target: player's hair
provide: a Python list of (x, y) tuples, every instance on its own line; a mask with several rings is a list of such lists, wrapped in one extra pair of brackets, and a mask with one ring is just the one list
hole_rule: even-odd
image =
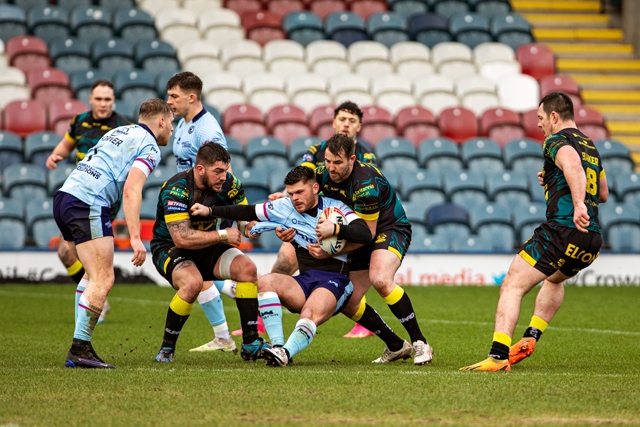
[(168, 81), (166, 85), (166, 89), (169, 90), (175, 87), (179, 87), (182, 91), (187, 92), (193, 92), (196, 96), (198, 100), (200, 100), (203, 86), (203, 82), (198, 76), (191, 72), (185, 71), (173, 75)]
[(554, 110), (558, 115), (561, 121), (574, 120), (574, 109), (572, 100), (566, 93), (559, 91), (554, 91), (544, 96), (540, 101), (539, 106), (542, 105), (544, 112), (549, 116)]
[(337, 107), (334, 111), (334, 119), (336, 118), (340, 111), (344, 111), (356, 115), (359, 119), (361, 123), (362, 121), (363, 113), (356, 103), (349, 101), (345, 101)]
[(353, 139), (343, 134), (333, 134), (326, 142), (325, 150), (328, 150), (335, 155), (339, 155), (344, 154), (346, 158), (351, 157), (355, 152), (355, 143)]
[(91, 93), (97, 87), (101, 86), (105, 86), (111, 88), (113, 91), (114, 87), (114, 86), (112, 82), (108, 80), (104, 79), (99, 79), (95, 81), (94, 82), (91, 87)]
[(221, 145), (217, 143), (206, 143), (201, 146), (197, 153), (196, 160), (196, 165), (200, 165), (208, 167), (214, 164), (219, 161), (221, 161), (226, 164), (230, 163), (230, 156), (227, 150)]
[(140, 107), (139, 114), (139, 121), (143, 122), (144, 121), (149, 120), (155, 117), (160, 115), (164, 117), (169, 116), (173, 117), (173, 113), (171, 108), (166, 101), (156, 98), (152, 98), (143, 102)]
[(315, 170), (306, 166), (298, 165), (289, 171), (286, 176), (284, 180), (284, 185), (293, 185), (301, 181), (305, 184), (311, 180), (315, 181)]

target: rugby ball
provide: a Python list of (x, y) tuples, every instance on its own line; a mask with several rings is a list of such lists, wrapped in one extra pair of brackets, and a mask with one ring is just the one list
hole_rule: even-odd
[[(323, 251), (330, 255), (335, 255), (344, 247), (346, 240), (337, 236), (332, 236), (319, 241), (319, 245)], [(336, 207), (328, 207), (323, 210), (319, 218), (329, 219), (328, 220), (335, 224), (344, 224), (345, 222), (344, 214)]]

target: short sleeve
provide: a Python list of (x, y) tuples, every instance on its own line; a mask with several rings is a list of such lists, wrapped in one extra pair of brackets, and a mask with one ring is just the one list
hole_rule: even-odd
[(174, 183), (174, 185), (168, 185), (163, 187), (161, 191), (160, 199), (162, 202), (164, 213), (164, 218), (166, 223), (174, 222), (189, 219), (189, 210), (188, 201), (189, 193), (187, 188), (178, 183)]
[(560, 134), (555, 134), (546, 139), (544, 143), (544, 150), (545, 156), (549, 158), (554, 164), (556, 156), (559, 149), (566, 145), (570, 145), (569, 140)]

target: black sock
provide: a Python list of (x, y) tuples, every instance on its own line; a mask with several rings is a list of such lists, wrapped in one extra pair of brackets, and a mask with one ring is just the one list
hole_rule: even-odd
[(411, 341), (414, 342), (420, 340), (426, 343), (427, 341), (420, 329), (410, 300), (407, 294), (403, 293), (402, 297), (394, 304), (389, 306), (393, 314), (395, 315), (405, 328), (409, 334)]
[(167, 314), (165, 327), (162, 347), (169, 347), (167, 348), (175, 349), (178, 338), (182, 328), (185, 323), (189, 317), (189, 315), (183, 316), (176, 313), (169, 307)]
[(405, 341), (398, 336), (393, 331), (373, 308), (367, 304), (361, 317), (358, 321), (359, 324), (375, 334), (382, 340), (384, 341), (390, 351), (397, 351), (401, 349)]
[(496, 341), (493, 341), (489, 356), (499, 360), (507, 360), (509, 357), (509, 348), (507, 345), (500, 343)]
[(74, 274), (70, 276), (76, 284), (79, 284), (85, 273), (85, 271), (84, 267), (80, 267), (82, 268), (77, 272)]
[(259, 338), (258, 331), (258, 319), (259, 307), (257, 298), (236, 298), (236, 303), (239, 313), (242, 332), (243, 336), (242, 335), (243, 344), (250, 344)]
[(523, 338), (529, 337), (533, 337), (536, 341), (539, 341), (543, 332), (536, 328), (529, 326), (526, 330), (523, 335)]

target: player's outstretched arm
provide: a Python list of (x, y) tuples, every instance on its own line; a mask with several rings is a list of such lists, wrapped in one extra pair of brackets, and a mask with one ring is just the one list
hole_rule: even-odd
[(65, 136), (58, 144), (54, 149), (46, 161), (46, 167), (51, 170), (56, 169), (57, 167), (57, 163), (69, 157), (73, 151), (76, 147), (76, 143), (70, 140)]
[(140, 238), (140, 220), (139, 216), (142, 198), (142, 190), (146, 180), (146, 174), (134, 166), (130, 171), (125, 182), (123, 193), (123, 210), (129, 233), (131, 246), (134, 252), (134, 255), (131, 261), (136, 266), (141, 266), (144, 262), (146, 258), (146, 249)]

